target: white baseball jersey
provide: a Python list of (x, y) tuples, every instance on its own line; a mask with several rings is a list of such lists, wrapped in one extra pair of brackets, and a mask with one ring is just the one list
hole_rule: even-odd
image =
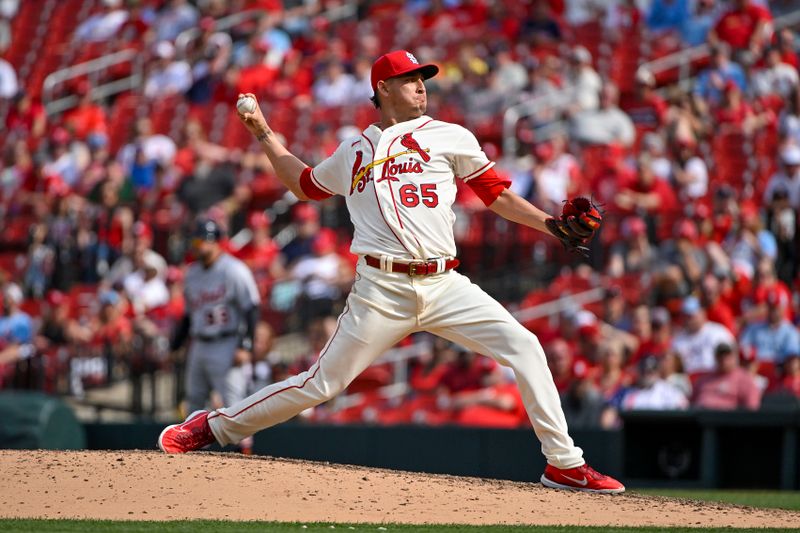
[(493, 166), (471, 132), (461, 126), (422, 116), (416, 119), (394, 125), (383, 131), (374, 124), (365, 129), (359, 137), (345, 140), (332, 155), (313, 169), (311, 176), (312, 183), (327, 193), (345, 196), (355, 230), (351, 250), (356, 255), (380, 253), (399, 259), (414, 260), (456, 256), (456, 250), (453, 233), (454, 214), (452, 206), (456, 196), (456, 179), (468, 181), (481, 175)]

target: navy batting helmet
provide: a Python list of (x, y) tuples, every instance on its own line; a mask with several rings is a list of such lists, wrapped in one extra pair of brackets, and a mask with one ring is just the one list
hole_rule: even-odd
[(222, 236), (222, 230), (218, 223), (211, 219), (203, 219), (198, 221), (196, 228), (192, 235), (192, 238), (213, 242), (219, 241)]

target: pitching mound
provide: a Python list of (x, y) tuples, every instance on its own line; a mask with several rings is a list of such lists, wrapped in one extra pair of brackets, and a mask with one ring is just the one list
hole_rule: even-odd
[(170, 456), (155, 452), (90, 452), (0, 451), (0, 470), (4, 475), (0, 490), (0, 517), (165, 520), (200, 519), (323, 522), (506, 524), (554, 525), (794, 527), (800, 522), (800, 513), (775, 510), (764, 511), (720, 504), (707, 504), (657, 497), (582, 494), (544, 489), (542, 485), (413, 473), (299, 461), (209, 453)]

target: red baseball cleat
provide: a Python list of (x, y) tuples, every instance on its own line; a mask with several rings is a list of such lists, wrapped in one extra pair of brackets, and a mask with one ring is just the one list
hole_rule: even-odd
[(574, 490), (599, 493), (622, 493), (626, 490), (623, 484), (611, 477), (599, 473), (586, 464), (570, 469), (559, 469), (548, 464), (541, 478), (541, 483), (545, 486), (552, 488)]
[(204, 410), (199, 410), (192, 413), (183, 423), (171, 425), (165, 428), (161, 433), (158, 439), (158, 445), (161, 450), (167, 453), (184, 453), (202, 448), (216, 441), (210, 429), (207, 419), (209, 412)]

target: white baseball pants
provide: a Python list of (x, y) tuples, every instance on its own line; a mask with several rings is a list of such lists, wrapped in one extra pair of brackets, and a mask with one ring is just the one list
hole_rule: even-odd
[(495, 359), (499, 363), (513, 368), (527, 412), (548, 463), (558, 468), (572, 468), (584, 463), (582, 450), (575, 446), (569, 434), (557, 391), (547, 364), (544, 352), (536, 336), (519, 324), (507, 310), (466, 277), (454, 271), (425, 277), (411, 277), (406, 274), (387, 272), (365, 265), (362, 257), (358, 264), (356, 279), (336, 329), (317, 361), (305, 372), (266, 387), (238, 403), (211, 413), (208, 420), (214, 436), (221, 445), (236, 443), (260, 430), (290, 419), (302, 411), (333, 398), (384, 352), (411, 333), (428, 331)]

